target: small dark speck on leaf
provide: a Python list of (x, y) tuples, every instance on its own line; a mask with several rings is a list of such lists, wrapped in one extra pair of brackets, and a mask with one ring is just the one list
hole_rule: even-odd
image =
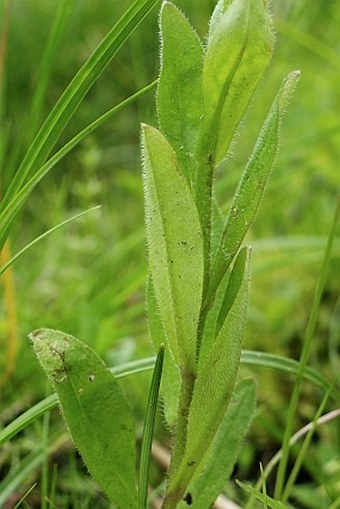
[(185, 501), (187, 505), (192, 505), (193, 501), (193, 500), (192, 496), (190, 492), (189, 491), (183, 499), (183, 501)]
[(88, 377), (89, 382), (93, 382), (95, 380), (95, 376), (92, 372), (92, 374), (89, 374)]

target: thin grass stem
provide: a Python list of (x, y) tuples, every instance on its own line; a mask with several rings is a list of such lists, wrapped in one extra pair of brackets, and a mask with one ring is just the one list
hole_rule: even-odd
[(141, 450), (139, 480), (139, 509), (147, 509), (148, 487), (148, 482), (151, 453), (153, 434), (159, 395), (160, 386), (164, 359), (164, 345), (161, 345), (156, 359), (153, 375), (150, 387), (144, 426)]
[(279, 465), (274, 492), (274, 498), (280, 500), (283, 492), (289, 453), (289, 442), (295, 420), (294, 418), (298, 405), (304, 373), (310, 355), (314, 333), (318, 317), (318, 312), (328, 270), (330, 260), (333, 241), (334, 239), (340, 211), (340, 202), (338, 202), (336, 209), (325, 252), (324, 259), (320, 275), (316, 287), (309, 319), (304, 337), (303, 346), (300, 358), (298, 371), (289, 405), (288, 411), (287, 422), (284, 433), (282, 447), (282, 456)]

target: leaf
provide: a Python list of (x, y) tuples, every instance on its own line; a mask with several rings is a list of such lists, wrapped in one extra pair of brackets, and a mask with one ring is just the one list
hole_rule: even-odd
[(139, 509), (147, 509), (148, 484), (149, 470), (151, 456), (151, 452), (155, 421), (161, 380), (164, 356), (164, 345), (161, 345), (158, 352), (155, 364), (153, 375), (150, 386), (149, 394), (144, 425), (143, 436), (141, 448), (140, 459), (139, 486)]
[(287, 506), (281, 502), (270, 497), (260, 492), (256, 489), (251, 486), (241, 482), (241, 481), (236, 480), (237, 484), (245, 491), (251, 494), (257, 499), (267, 504), (269, 508), (276, 509), (287, 509)]
[(272, 55), (274, 40), (267, 4), (262, 0), (235, 0), (231, 2), (219, 3), (212, 17), (203, 71), (204, 113), (204, 122), (201, 139), (203, 152), (217, 164), (223, 160), (242, 117), (245, 112)]
[(193, 172), (196, 165), (194, 158), (196, 150), (203, 110), (202, 77), (203, 59), (203, 50), (200, 39), (182, 13), (171, 2), (164, 2), (161, 11), (160, 21), (161, 33), (161, 69), (160, 73), (157, 100), (160, 128), (174, 149), (183, 172), (189, 180), (194, 178)]
[(142, 145), (143, 161), (143, 174), (149, 267), (161, 320), (176, 364), (185, 370), (195, 374), (196, 340), (202, 296), (204, 262), (203, 257), (203, 244), (198, 213), (190, 188), (178, 165), (175, 153), (163, 135), (154, 128), (144, 125)]
[(219, 250), (212, 268), (208, 300), (212, 298), (217, 287), (228, 267), (232, 261), (255, 217), (260, 205), (267, 181), (275, 159), (278, 149), (281, 121), (287, 107), (290, 98), (295, 88), (299, 75), (299, 71), (294, 71), (287, 76), (283, 83), (266, 119), (252, 154), (249, 160), (237, 190), (234, 196), (223, 232)]
[(237, 295), (233, 302), (217, 337), (205, 355), (200, 355), (194, 389), (188, 417), (187, 436), (185, 450), (181, 464), (169, 486), (169, 491), (179, 490), (186, 486), (196, 471), (207, 449), (211, 443), (228, 407), (233, 391), (240, 361), (241, 349), (244, 338), (249, 285), (249, 250), (245, 248), (240, 252), (233, 269), (234, 274), (230, 276), (241, 281)]
[(164, 332), (160, 318), (151, 278), (149, 278), (147, 288), (147, 305), (148, 315), (149, 333), (156, 351), (158, 351), (161, 345), (162, 344), (166, 345), (166, 351), (164, 361), (162, 377), (160, 390), (163, 403), (163, 409), (166, 420), (170, 427), (174, 427), (176, 421), (178, 404), (180, 387), (180, 374), (178, 366), (175, 364), (167, 338)]
[[(192, 509), (208, 509), (213, 503), (222, 490), (232, 471), (233, 467), (237, 460), (246, 434), (252, 420), (255, 408), (256, 392), (255, 382), (249, 378), (239, 383), (236, 387), (231, 401), (220, 427), (212, 444), (208, 449), (201, 463), (203, 470), (198, 469), (188, 486), (187, 491), (191, 496), (192, 503), (191, 505)], [(178, 509), (183, 509), (188, 506), (182, 502), (178, 505)]]
[(113, 502), (121, 509), (132, 509), (137, 507), (137, 494), (135, 480), (135, 465), (136, 457), (135, 446), (134, 423), (128, 403), (115, 378), (95, 352), (79, 340), (62, 332), (48, 329), (40, 329), (29, 335), (39, 362), (56, 390), (64, 418), (73, 440), (90, 472)]

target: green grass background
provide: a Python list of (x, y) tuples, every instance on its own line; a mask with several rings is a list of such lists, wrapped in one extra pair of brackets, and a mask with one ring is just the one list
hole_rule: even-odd
[[(0, 424), (5, 425), (50, 391), (26, 337), (31, 330), (44, 326), (64, 330), (91, 344), (111, 366), (153, 354), (148, 338), (144, 302), (146, 269), (139, 145), (140, 121), (157, 124), (153, 91), (122, 111), (85, 139), (38, 185), (10, 230), (11, 252), (16, 252), (43, 232), (72, 215), (97, 204), (102, 207), (52, 234), (21, 257), (14, 265), (19, 348), (15, 373), (0, 386)], [(338, 31), (340, 24), (340, 4), (333, 0), (272, 0), (272, 9), (277, 35), (275, 55), (239, 131), (233, 154), (216, 174), (216, 192), (222, 208), (226, 213), (238, 180), (272, 100), (284, 75), (296, 68), (301, 69), (301, 80), (284, 122), (280, 153), (257, 220), (246, 241), (253, 246), (253, 274), (246, 348), (298, 358), (326, 242), (339, 194), (340, 126), (340, 51)], [(2, 195), (6, 189), (32, 138), (34, 126), (24, 121), (31, 104), (42, 55), (58, 0), (13, 0), (10, 17), (5, 65), (2, 76), (0, 163)], [(155, 8), (120, 51), (86, 97), (58, 142), (59, 147), (101, 114), (156, 78), (159, 64), (157, 13)], [(87, 507), (84, 493), (88, 492), (88, 507), (109, 507), (99, 494), (97, 501), (94, 483), (82, 475), (84, 470), (66, 439), (57, 447), (59, 438), (52, 438), (62, 427), (57, 413), (52, 413), (48, 426), (41, 422), (32, 425), (0, 452), (0, 480), (40, 442), (45, 429), (56, 447), (45, 468), (31, 469), (16, 491), (18, 498), (35, 482), (39, 483), (27, 500), (27, 507), (39, 507), (42, 479), (53, 480), (53, 464), (57, 465), (55, 507)], [(88, 0), (76, 2), (56, 51), (44, 100), (36, 122), (39, 126), (75, 73), (131, 2), (126, 0)], [(280, 446), (293, 377), (268, 369), (247, 367), (258, 382), (259, 409), (235, 473), (240, 479), (253, 480), (257, 478), (259, 461), (266, 462)], [(340, 432), (336, 422), (320, 428), (294, 492), (297, 508), (321, 508), (340, 495)], [(340, 241), (338, 228), (328, 277), (320, 308), (311, 361), (311, 365), (330, 380), (339, 373), (340, 277)], [(178, 0), (177, 4), (188, 16), (200, 35), (204, 38), (214, 1)], [(141, 428), (150, 376), (146, 374), (130, 378), (124, 384)], [(296, 427), (311, 421), (323, 395), (310, 384), (305, 383)], [(0, 305), (0, 362), (1, 372), (6, 370), (6, 345), (9, 326), (4, 295)], [(242, 505), (242, 492), (231, 483), (225, 490)], [(162, 476), (153, 466), (152, 479), (155, 486)], [(159, 418), (157, 436), (166, 436)], [(7, 1), (2, 0), (0, 15), (4, 19)]]

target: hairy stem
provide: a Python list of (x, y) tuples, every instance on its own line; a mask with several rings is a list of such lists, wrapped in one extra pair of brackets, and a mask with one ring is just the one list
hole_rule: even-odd
[(191, 371), (183, 370), (181, 374), (181, 389), (178, 410), (177, 422), (175, 431), (171, 458), (171, 462), (169, 470), (167, 490), (163, 504), (163, 509), (174, 509), (179, 500), (183, 497), (186, 486), (178, 485), (172, 486), (172, 481), (177, 472), (183, 457), (186, 445), (188, 417), (195, 381), (195, 375)]

